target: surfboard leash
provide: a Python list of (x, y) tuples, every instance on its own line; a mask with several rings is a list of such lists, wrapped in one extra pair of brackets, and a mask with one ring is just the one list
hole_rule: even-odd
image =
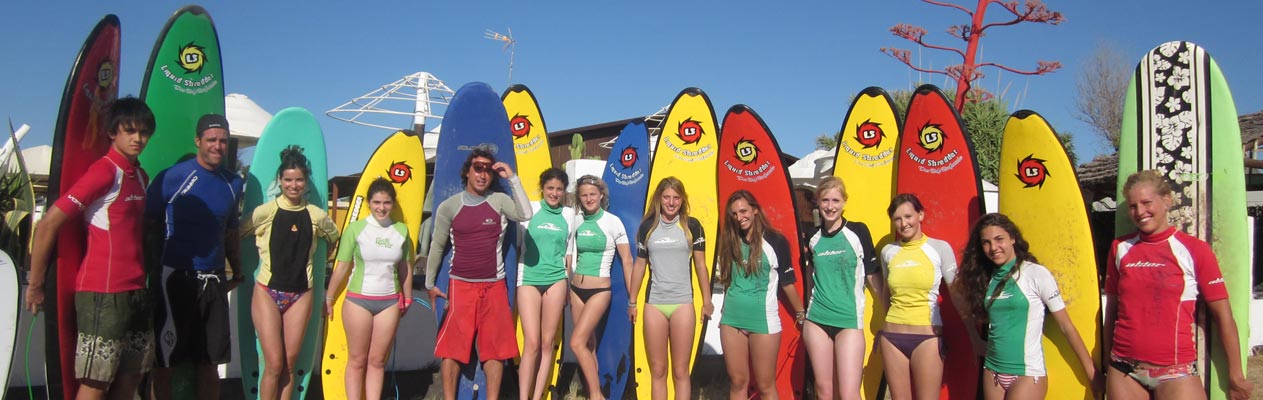
[(35, 400), (31, 378), (30, 355), (31, 342), (36, 322), (38, 321), (39, 316), (36, 312), (32, 317), (30, 325), (28, 328), (28, 333), (26, 341), (25, 360), (26, 373), (28, 397), (31, 400)]

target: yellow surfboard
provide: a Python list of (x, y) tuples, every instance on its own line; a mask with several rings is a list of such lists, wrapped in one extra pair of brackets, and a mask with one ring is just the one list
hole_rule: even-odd
[[(674, 176), (682, 181), (689, 199), (690, 216), (697, 219), (703, 227), (706, 235), (706, 259), (702, 262), (709, 277), (714, 255), (715, 239), (718, 234), (719, 204), (716, 175), (718, 138), (719, 133), (713, 109), (709, 100), (699, 88), (687, 88), (680, 93), (672, 104), (660, 129), (651, 169), (647, 203), (655, 201), (652, 196), (659, 182), (666, 177)], [(643, 324), (647, 298), (648, 281), (653, 269), (650, 265), (636, 297), (640, 312), (634, 327), (635, 370), (637, 398), (647, 399), (651, 397), (651, 377), (644, 341)], [(701, 318), (702, 297), (697, 279), (693, 283), (695, 316), (698, 315), (689, 363), (690, 371), (700, 350), (699, 345), (705, 334), (705, 319)], [(667, 377), (667, 397), (674, 398), (673, 378), (668, 370)]]
[[(1099, 321), (1102, 315), (1093, 243), (1086, 209), (1075, 172), (1060, 142), (1047, 122), (1038, 114), (1028, 110), (1015, 112), (1008, 120), (1003, 137), (999, 173), (999, 210), (1013, 220), (1029, 243), (1031, 252), (1054, 275), (1068, 314), (1099, 369), (1100, 365)], [(1049, 383), (1048, 399), (1093, 399), (1089, 380), (1054, 320), (1050, 316), (1045, 318), (1043, 348)]]
[[(514, 149), (517, 163), (516, 169), (528, 198), (533, 202), (539, 201), (542, 197), (538, 178), (543, 171), (553, 166), (548, 141), (546, 124), (533, 93), (525, 85), (517, 84), (506, 90), (502, 96), (513, 137)], [(553, 346), (554, 360), (549, 379), (549, 386), (544, 393), (544, 399), (550, 399), (558, 380), (561, 363), (562, 352), (560, 348), (564, 334), (564, 318), (559, 321)], [(525, 340), (520, 321), (515, 323), (517, 341), (520, 354)], [(520, 364), (520, 357), (514, 361)]]
[[(878, 250), (892, 241), (891, 224), (885, 210), (894, 194), (895, 154), (901, 129), (891, 98), (882, 88), (868, 87), (856, 96), (841, 128), (834, 163), (834, 175), (842, 179), (847, 189), (848, 197), (843, 213), (845, 220), (864, 223), (869, 229)], [(880, 356), (875, 350), (875, 333), (883, 327), (886, 311), (881, 300), (874, 297), (867, 289), (864, 315), (865, 353), (861, 392), (866, 399), (879, 399), (884, 391), (883, 366)]]
[[(422, 206), (426, 190), (426, 164), (420, 136), (410, 132), (398, 131), (387, 138), (371, 156), (363, 171), (354, 193), (350, 198), (346, 215), (339, 225), (344, 232), (349, 223), (368, 217), (370, 213), (366, 196), (369, 185), (377, 178), (385, 178), (394, 184), (396, 192), (396, 203), (392, 212), (392, 218), (405, 224), (414, 250), (418, 248), (417, 243), (422, 216)], [(324, 350), (324, 356), (321, 361), (323, 375), (321, 380), (324, 396), (331, 399), (348, 398), (344, 382), (348, 357), (348, 346), (342, 318), (342, 308), (347, 293), (343, 290), (347, 282), (343, 282), (335, 289), (338, 294), (332, 308), (332, 320), (327, 326)]]

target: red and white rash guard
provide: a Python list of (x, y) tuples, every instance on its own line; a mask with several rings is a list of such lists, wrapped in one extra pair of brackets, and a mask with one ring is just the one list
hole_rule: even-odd
[(1197, 351), (1194, 337), (1196, 321), (1194, 315), (1195, 305), (1200, 294), (1202, 300), (1209, 302), (1229, 298), (1216, 257), (1207, 243), (1172, 228), (1153, 235), (1134, 233), (1117, 239), (1112, 243), (1106, 275), (1105, 294), (1117, 296), (1118, 308), (1114, 331), (1112, 352), (1115, 356), (1165, 366), (1191, 363), (1197, 361)]
[(86, 292), (115, 293), (141, 289), (146, 286), (143, 264), (142, 241), (142, 221), (145, 205), (147, 177), (139, 166), (130, 162), (111, 147), (103, 157), (92, 164), (81, 178), (72, 186), (68, 192), (53, 204), (72, 221), (81, 216), (87, 224), (88, 237), (86, 254), (77, 274), (76, 291)]

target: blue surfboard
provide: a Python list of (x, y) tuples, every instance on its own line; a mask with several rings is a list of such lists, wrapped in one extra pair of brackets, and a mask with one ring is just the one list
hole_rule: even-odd
[[(610, 199), (608, 211), (619, 218), (623, 224), (628, 236), (630, 249), (635, 252), (637, 231), (643, 217), (649, 181), (649, 147), (648, 134), (644, 122), (636, 121), (624, 127), (614, 144), (602, 177), (608, 186)], [(610, 275), (614, 278), (611, 287), (611, 305), (602, 326), (598, 327), (597, 349), (598, 373), (602, 390), (608, 399), (622, 399), (629, 379), (633, 374), (632, 350), (633, 326), (629, 319), (626, 305), (630, 299), (623, 278), (625, 269), (633, 267), (622, 265), (621, 257), (614, 257)]]
[[(479, 146), (485, 146), (491, 149), (497, 160), (512, 165), (516, 165), (510, 126), (500, 95), (485, 83), (475, 82), (464, 85), (457, 91), (447, 107), (440, 130), (432, 189), (430, 212), (445, 200), (465, 190), (460, 174), (462, 166), (472, 149)], [(475, 354), (460, 372), (457, 393), (457, 399), (486, 399), (486, 379)], [(509, 261), (504, 263), (510, 308), (514, 304), (517, 267), (517, 224), (511, 222), (506, 229), (502, 256)], [(444, 252), (444, 260), (436, 276), (436, 287), (449, 294), (451, 248)], [(438, 326), (442, 326), (446, 312), (447, 301), (439, 297), (434, 306)], [(507, 192), (510, 185), (507, 180), (499, 179), (495, 191)]]

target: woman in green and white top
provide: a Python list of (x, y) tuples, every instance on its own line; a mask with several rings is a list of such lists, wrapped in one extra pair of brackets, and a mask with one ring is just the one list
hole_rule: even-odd
[(1004, 214), (993, 213), (983, 216), (973, 227), (963, 255), (954, 289), (963, 294), (974, 319), (987, 323), (988, 336), (984, 368), (983, 394), (987, 400), (1044, 398), (1048, 390), (1043, 354), (1042, 341), (1045, 313), (1050, 312), (1089, 377), (1096, 377), (1095, 366), (1075, 327), (1068, 316), (1056, 282), (1047, 268), (1038, 264), (1016, 225)]
[(524, 400), (542, 398), (549, 379), (555, 349), (553, 345), (569, 292), (566, 283), (573, 227), (573, 210), (563, 205), (569, 179), (564, 170), (554, 167), (543, 171), (540, 176), (541, 200), (532, 205), (535, 211), (525, 228), (523, 252), (519, 264), (516, 298), (523, 343), (519, 371), (519, 399)]
[(782, 328), (779, 313), (778, 291), (784, 293), (798, 324), (803, 324), (805, 314), (796, 287), (790, 247), (784, 235), (773, 228), (768, 222), (759, 203), (752, 193), (746, 190), (738, 190), (727, 198), (726, 217), (721, 229), (716, 257), (716, 283), (726, 289), (720, 324), (721, 344), (730, 381), (729, 398), (736, 399), (752, 398), (748, 392), (752, 374), (755, 387), (763, 399), (776, 400), (778, 395), (775, 384), (776, 366)]
[(414, 250), (407, 226), (391, 218), (395, 202), (395, 191), (391, 182), (379, 177), (370, 184), (367, 193), (370, 216), (349, 224), (343, 234), (338, 250), (336, 267), (331, 278), (325, 304), (326, 314), (331, 317), (332, 305), (339, 289), (350, 274), (347, 297), (342, 310), (348, 348), (348, 361), (344, 378), (347, 394), (357, 399), (362, 393), (369, 399), (381, 399), (385, 363), (388, 358), (400, 319), (412, 302), (412, 279), (411, 268)]
[(615, 251), (621, 258), (624, 265), (631, 265), (632, 259), (627, 236), (621, 220), (614, 215), (605, 211), (609, 203), (608, 187), (601, 179), (591, 175), (586, 175), (577, 180), (576, 189), (581, 220), (577, 225), (573, 242), (575, 258), (570, 280), (571, 290), (570, 302), (574, 326), (569, 344), (578, 362), (588, 389), (589, 399), (604, 399), (598, 377), (598, 366), (594, 351), (596, 344), (594, 333), (597, 326), (608, 310), (611, 296), (610, 287), (611, 283), (610, 272)]

